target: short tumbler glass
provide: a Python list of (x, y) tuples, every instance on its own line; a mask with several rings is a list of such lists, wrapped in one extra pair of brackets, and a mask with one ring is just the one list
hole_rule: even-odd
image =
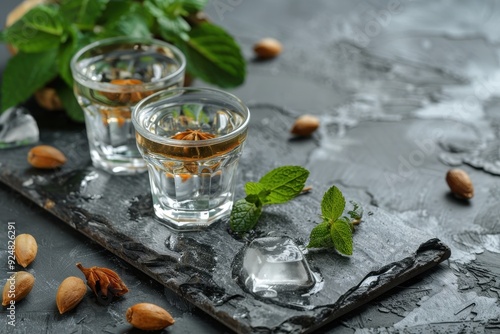
[(134, 108), (132, 119), (136, 132), (137, 145), (148, 166), (151, 189), (155, 214), (169, 226), (177, 230), (202, 230), (217, 220), (229, 216), (232, 207), (238, 161), (247, 135), (247, 130), (250, 114), (248, 108), (235, 96), (219, 90), (206, 88), (179, 88), (156, 93), (144, 99)]
[(137, 149), (135, 138), (135, 132), (131, 122), (131, 110), (141, 99), (152, 94), (157, 91), (182, 86), (183, 82), (186, 63), (184, 55), (174, 46), (159, 40), (124, 37), (118, 37), (103, 40), (90, 44), (82, 49), (72, 58), (71, 68), (75, 84), (74, 89), (76, 98), (84, 111), (91, 158), (94, 166), (115, 174), (130, 174), (146, 171), (146, 164)]

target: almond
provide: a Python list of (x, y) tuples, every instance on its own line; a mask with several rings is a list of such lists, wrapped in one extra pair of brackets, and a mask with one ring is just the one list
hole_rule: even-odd
[(35, 281), (35, 279), (33, 275), (25, 271), (19, 271), (11, 276), (7, 281), (4, 287), (3, 292), (3, 298), (2, 305), (5, 306), (9, 305), (13, 301), (18, 302), (27, 296), (32, 289)]
[(256, 55), (260, 58), (265, 59), (273, 58), (280, 54), (282, 51), (282, 45), (278, 40), (271, 38), (265, 38), (263, 39), (262, 39), (254, 45), (254, 51)]
[(133, 326), (139, 329), (146, 330), (160, 330), (173, 324), (175, 321), (172, 317), (167, 311), (160, 307), (156, 305), (148, 303), (139, 303), (129, 308), (126, 313), (126, 318), (129, 323)]
[(16, 260), (19, 264), (25, 268), (34, 260), (37, 254), (37, 243), (35, 239), (32, 235), (28, 234), (19, 234), (15, 239), (15, 247), (14, 251)]
[(47, 110), (62, 110), (63, 108), (62, 103), (59, 96), (57, 92), (54, 88), (50, 87), (43, 87), (35, 92), (34, 96), (37, 103), (43, 108)]
[(452, 169), (447, 172), (446, 181), (450, 189), (458, 198), (465, 199), (471, 199), (474, 194), (474, 190), (472, 182), (468, 174), (464, 170), (458, 169)]
[(302, 115), (296, 120), (291, 130), (291, 133), (296, 135), (299, 136), (305, 136), (303, 137), (309, 136), (314, 132), (316, 131), (320, 124), (319, 120), (317, 117), (310, 115)]
[(87, 291), (87, 287), (85, 283), (81, 278), (71, 276), (63, 280), (59, 287), (57, 291), (56, 298), (56, 302), (60, 315), (76, 307), (81, 301), (84, 297)]
[(66, 158), (62, 152), (55, 148), (51, 146), (45, 145), (40, 145), (32, 148), (28, 153), (27, 161), (34, 167), (44, 169), (53, 169), (61, 166), (66, 163)]

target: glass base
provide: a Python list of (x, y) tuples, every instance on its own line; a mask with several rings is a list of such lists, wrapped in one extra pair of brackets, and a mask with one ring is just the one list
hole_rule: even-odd
[(126, 160), (106, 160), (95, 151), (91, 152), (91, 156), (94, 167), (104, 170), (112, 174), (121, 175), (128, 175), (140, 173), (147, 171), (147, 166), (145, 161), (141, 158), (133, 158)]
[(195, 231), (204, 230), (217, 221), (229, 217), (233, 205), (233, 201), (228, 201), (217, 207), (209, 210), (200, 211), (188, 210), (181, 210), (163, 207), (158, 204), (154, 204), (154, 210), (157, 217), (167, 226), (177, 231)]

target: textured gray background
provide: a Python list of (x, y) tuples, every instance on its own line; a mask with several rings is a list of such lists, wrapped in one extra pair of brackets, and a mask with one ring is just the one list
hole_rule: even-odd
[[(273, 131), (287, 131), (294, 116), (307, 112), (319, 115), (322, 120), (321, 130), (311, 141), (273, 142), (274, 133), (259, 133), (262, 142), (247, 148), (242, 159), (242, 167), (258, 162), (262, 171), (281, 164), (300, 163), (312, 171), (310, 179), (317, 197), (331, 184), (336, 183), (352, 196), (389, 212), (393, 219), (405, 222), (403, 232), (411, 227), (440, 238), (452, 247), (452, 261), (377, 299), (356, 312), (328, 326), (325, 330), (337, 333), (418, 332), (433, 330), (439, 332), (494, 332), (499, 330), (499, 267), (500, 239), (498, 202), (500, 197), (498, 170), (499, 155), (498, 132), (499, 125), (498, 18), (500, 12), (495, 1), (438, 1), (427, 4), (401, 0), (399, 10), (388, 15), (389, 2), (348, 1), (336, 2), (274, 1), (221, 1), (229, 5), (223, 13), (217, 0), (207, 6), (211, 17), (231, 31), (243, 46), (245, 55), (250, 61), (246, 85), (233, 91), (251, 107), (263, 125), (275, 124)], [(58, 317), (50, 298), (56, 285), (65, 276), (78, 274), (73, 266), (75, 259), (117, 268), (135, 290), (127, 298), (127, 304), (145, 297), (170, 310), (178, 322), (168, 332), (223, 332), (227, 330), (59, 221), (3, 187), (0, 196), (3, 220), (17, 221), (18, 231), (41, 235), (39, 244), (44, 247), (33, 268), (39, 271), (38, 282), (46, 287), (36, 291), (18, 314), (26, 332), (116, 332), (128, 330), (122, 321), (126, 303), (116, 303), (110, 308), (98, 307), (88, 298), (73, 317)], [(444, 182), (446, 163), (461, 164), (470, 172), (476, 188), (476, 197), (467, 205), (451, 197)], [(285, 52), (278, 59), (268, 62), (252, 62), (251, 44), (263, 36), (274, 36), (285, 44)], [(265, 144), (282, 153), (278, 159), (265, 159)], [(243, 168), (242, 180), (259, 178), (253, 168)], [(2, 15), (15, 1), (1, 3)], [(270, 209), (269, 215), (282, 215), (283, 208)], [(412, 239), (413, 235), (402, 233), (398, 242)], [(312, 217), (313, 208), (297, 208)], [(2, 49), (1, 64), (5, 64), (8, 55)], [(6, 245), (6, 233), (2, 233), (0, 241)]]

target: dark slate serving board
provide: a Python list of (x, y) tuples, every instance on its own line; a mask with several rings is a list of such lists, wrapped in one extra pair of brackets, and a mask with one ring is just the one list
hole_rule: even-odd
[[(311, 193), (300, 196), (289, 203), (266, 208), (256, 232), (246, 240), (236, 240), (228, 231), (228, 221), (221, 221), (205, 231), (180, 233), (172, 231), (154, 218), (147, 175), (125, 176), (113, 176), (91, 167), (85, 133), (82, 129), (42, 129), (41, 142), (59, 147), (68, 157), (68, 163), (57, 171), (42, 171), (31, 168), (25, 160), (29, 147), (0, 151), (0, 180), (54, 214), (74, 228), (161, 283), (239, 333), (301, 333), (310, 332), (352, 310), (394, 287), (436, 265), (450, 256), (450, 249), (434, 237), (411, 227), (389, 213), (370, 205), (370, 195), (360, 190), (344, 189), (346, 197), (360, 201), (365, 208), (365, 218), (354, 234), (355, 253), (350, 259), (329, 251), (308, 251), (306, 256), (313, 271), (321, 277), (322, 289), (310, 296), (298, 296), (287, 299), (266, 299), (258, 298), (244, 291), (233, 276), (233, 267), (236, 255), (251, 238), (258, 236), (289, 236), (299, 245), (307, 244), (309, 231), (319, 222), (320, 202), (323, 194), (335, 178), (335, 170), (319, 179), (307, 181), (314, 188)], [(248, 140), (240, 164), (237, 197), (243, 197), (243, 182), (256, 180), (273, 167), (290, 164), (306, 166), (312, 163), (310, 154), (317, 144), (315, 139), (291, 139), (288, 133), (294, 118), (290, 113), (265, 106), (253, 106)]]

